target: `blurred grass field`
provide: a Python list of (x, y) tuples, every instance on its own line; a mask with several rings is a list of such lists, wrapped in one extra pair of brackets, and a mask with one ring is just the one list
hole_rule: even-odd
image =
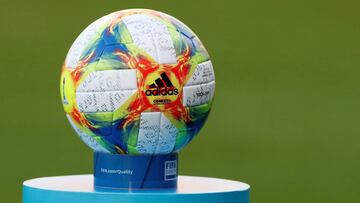
[(0, 0), (1, 47), (0, 100), (1, 156), (0, 173), (1, 203), (21, 202), (21, 185), (24, 180), (41, 176), (92, 173), (92, 153), (76, 136), (67, 121), (63, 112), (59, 94), (59, 79), (60, 69), (68, 49), (75, 38), (88, 24), (101, 16), (117, 10), (129, 8), (150, 8), (168, 13), (180, 19), (195, 31), (206, 46), (212, 58), (216, 73), (216, 97), (212, 112), (205, 127), (197, 138), (180, 153), (180, 174), (206, 176), (239, 180), (252, 184), (251, 203), (359, 202), (360, 160), (360, 127), (359, 123), (360, 79), (360, 24), (359, 1), (342, 0), (268, 1), (264, 0), (244, 1), (89, 1), (39, 1)]

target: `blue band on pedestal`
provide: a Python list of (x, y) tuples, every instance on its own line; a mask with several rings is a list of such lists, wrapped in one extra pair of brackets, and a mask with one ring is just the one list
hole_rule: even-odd
[(175, 189), (177, 185), (177, 180), (178, 172), (177, 168), (178, 162), (178, 157), (177, 153), (161, 155), (129, 155), (111, 154), (96, 152), (94, 152), (94, 184), (96, 188), (133, 189)]

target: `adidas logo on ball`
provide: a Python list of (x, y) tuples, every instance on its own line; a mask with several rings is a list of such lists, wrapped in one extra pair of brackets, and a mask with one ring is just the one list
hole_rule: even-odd
[(165, 72), (161, 74), (160, 77), (155, 80), (155, 82), (150, 85), (149, 86), (150, 89), (147, 89), (144, 93), (148, 96), (161, 96), (174, 95), (178, 95), (178, 89), (174, 87), (172, 83), (168, 77)]

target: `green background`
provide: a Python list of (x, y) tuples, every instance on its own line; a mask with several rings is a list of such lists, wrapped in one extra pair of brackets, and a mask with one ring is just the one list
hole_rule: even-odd
[(87, 25), (99, 17), (114, 11), (129, 8), (151, 8), (171, 14), (184, 22), (196, 32), (206, 46), (212, 58), (216, 73), (216, 97), (212, 112), (206, 125), (198, 137), (181, 152), (180, 169), (181, 174), (207, 176), (239, 180), (252, 184), (251, 203), (356, 202), (360, 201), (359, 189), (360, 173), (359, 79), (360, 73), (360, 6), (359, 1), (337, 0), (282, 1), (274, 0), (228, 1), (196, 1), (192, 0), (174, 1), (64, 1), (34, 1), (0, 0), (0, 7), (0, 69), (0, 109), (1, 145), (0, 183), (1, 203), (21, 202), (21, 185), (24, 180), (41, 176), (49, 176), (88, 173), (92, 172), (92, 153), (77, 137), (65, 118), (59, 94), (59, 81), (60, 69), (68, 49), (75, 38)]

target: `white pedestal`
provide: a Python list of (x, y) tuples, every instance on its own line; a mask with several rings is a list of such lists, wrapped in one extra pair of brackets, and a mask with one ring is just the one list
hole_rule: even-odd
[(105, 190), (99, 191), (94, 189), (93, 184), (93, 175), (75, 175), (73, 176), (64, 176), (39, 178), (25, 181), (23, 185), (23, 203), (112, 203), (169, 203), (249, 203), (249, 194), (250, 186), (241, 182), (214, 178), (183, 176), (179, 176), (177, 190), (135, 190), (131, 191), (123, 190)]

